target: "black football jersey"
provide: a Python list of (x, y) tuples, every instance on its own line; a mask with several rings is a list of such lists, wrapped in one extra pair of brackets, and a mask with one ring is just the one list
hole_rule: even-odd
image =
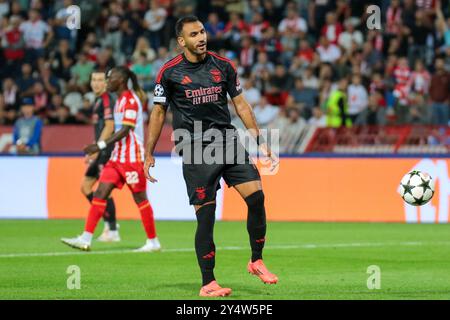
[(93, 117), (93, 121), (95, 133), (95, 139), (97, 142), (105, 125), (105, 120), (113, 120), (115, 99), (113, 95), (107, 92), (106, 92), (101, 95), (97, 97), (94, 103), (92, 117)]
[(234, 128), (231, 124), (231, 117), (228, 109), (227, 92), (231, 98), (238, 96), (242, 91), (238, 78), (236, 68), (230, 60), (208, 51), (204, 60), (197, 63), (193, 63), (187, 60), (183, 53), (179, 55), (166, 63), (161, 69), (157, 77), (154, 92), (154, 103), (162, 105), (166, 107), (170, 106), (173, 113), (173, 126), (174, 130), (181, 128), (186, 129), (192, 134), (194, 133), (194, 122), (201, 121), (202, 125), (202, 132), (212, 128), (221, 130)]

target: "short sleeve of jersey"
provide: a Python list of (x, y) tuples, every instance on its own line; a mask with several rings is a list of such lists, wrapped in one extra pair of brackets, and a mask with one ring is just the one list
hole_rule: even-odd
[(169, 83), (167, 73), (168, 75), (168, 71), (166, 70), (159, 74), (156, 80), (156, 84), (154, 90), (154, 96), (153, 101), (155, 104), (159, 104), (164, 106), (168, 106), (169, 104)]
[(126, 125), (135, 127), (138, 113), (138, 103), (133, 96), (125, 98), (127, 99), (124, 108), (124, 114), (122, 122), (123, 125)]
[(110, 95), (109, 94), (105, 94), (102, 98), (103, 107), (104, 113), (104, 119), (107, 120), (111, 120), (113, 119), (114, 109), (114, 104)]
[(226, 71), (227, 77), (227, 91), (231, 98), (233, 98), (237, 96), (242, 93), (242, 89), (239, 80), (237, 73), (237, 71), (234, 65), (230, 61), (227, 65)]

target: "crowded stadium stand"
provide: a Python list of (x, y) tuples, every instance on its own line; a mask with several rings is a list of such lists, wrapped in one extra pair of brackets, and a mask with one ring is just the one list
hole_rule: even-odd
[[(32, 120), (37, 146), (32, 153), (79, 153), (83, 145), (93, 141), (91, 122), (93, 96), (89, 87), (89, 76), (94, 69), (106, 71), (116, 65), (127, 65), (137, 74), (142, 86), (148, 94), (147, 111), (152, 109), (152, 92), (156, 75), (164, 63), (179, 53), (174, 33), (174, 24), (179, 17), (194, 13), (203, 21), (209, 37), (208, 48), (234, 61), (238, 69), (245, 96), (253, 107), (257, 121), (262, 128), (280, 129), (280, 153), (290, 154), (313, 152), (374, 153), (449, 153), (450, 51), (450, 6), (448, 0), (336, 0), (250, 0), (246, 1), (224, 0), (201, 1), (197, 0), (142, 0), (90, 1), (0, 0), (0, 35), (1, 41), (0, 78), (2, 85), (0, 96), (0, 153), (17, 153), (16, 142), (32, 137), (18, 137)], [(381, 7), (381, 29), (367, 28), (369, 13), (365, 10), (370, 3)], [(81, 29), (68, 29), (66, 23), (71, 4), (81, 8)], [(158, 151), (164, 153), (171, 151), (169, 116)], [(25, 115), (22, 109), (25, 104), (32, 105), (35, 117)], [(238, 127), (242, 125), (236, 117), (232, 122)]]

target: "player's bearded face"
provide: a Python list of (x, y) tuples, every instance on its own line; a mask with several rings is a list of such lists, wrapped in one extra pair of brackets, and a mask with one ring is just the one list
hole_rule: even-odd
[(198, 55), (204, 54), (207, 49), (207, 35), (203, 25), (201, 22), (195, 22), (191, 23), (188, 23), (184, 26), (183, 31), (183, 36), (180, 42), (180, 44), (192, 53)]

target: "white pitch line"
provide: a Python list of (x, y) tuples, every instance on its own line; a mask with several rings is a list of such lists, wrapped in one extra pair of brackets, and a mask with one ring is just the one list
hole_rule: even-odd
[[(322, 244), (283, 245), (278, 245), (266, 246), (264, 250), (277, 250), (300, 249), (336, 248), (367, 247), (401, 246), (420, 246), (429, 244), (430, 245), (450, 245), (450, 242), (383, 242), (378, 243), (344, 243)], [(88, 252), (76, 251), (37, 253), (22, 253), (0, 254), (0, 258), (14, 258), (37, 257), (71, 256), (78, 255), (94, 255), (117, 254), (137, 253), (130, 249), (125, 250), (115, 250), (93, 251)], [(249, 250), (249, 247), (231, 246), (227, 246), (225, 247), (217, 247), (217, 251), (232, 251)], [(169, 249), (162, 249), (161, 253), (182, 252), (194, 252), (194, 248), (173, 248)]]

